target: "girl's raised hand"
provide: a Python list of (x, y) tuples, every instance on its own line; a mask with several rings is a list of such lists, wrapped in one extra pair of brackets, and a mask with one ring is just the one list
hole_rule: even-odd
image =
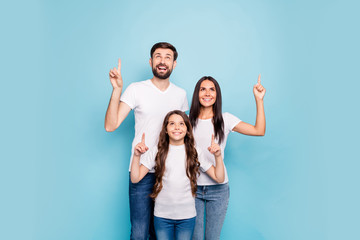
[(266, 90), (261, 84), (260, 77), (261, 79), (261, 74), (259, 74), (257, 83), (258, 84), (254, 85), (253, 90), (254, 95), (256, 99), (262, 100), (264, 97)]
[(134, 154), (135, 156), (139, 156), (146, 152), (148, 149), (148, 148), (145, 144), (145, 133), (143, 133), (141, 142), (136, 145), (134, 149)]
[(216, 143), (214, 139), (214, 135), (212, 134), (211, 146), (209, 148), (208, 146), (208, 151), (209, 149), (210, 153), (214, 154), (215, 157), (221, 156), (221, 150), (220, 146)]

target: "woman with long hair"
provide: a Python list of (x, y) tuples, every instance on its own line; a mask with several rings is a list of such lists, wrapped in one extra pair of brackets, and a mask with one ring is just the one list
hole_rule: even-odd
[[(222, 102), (220, 86), (216, 80), (210, 76), (203, 76), (197, 83), (194, 90), (189, 116), (193, 129), (194, 136), (197, 148), (201, 150), (207, 147), (211, 135), (215, 136), (215, 139), (220, 146), (223, 155), (228, 135), (232, 131), (247, 135), (262, 136), (265, 134), (265, 126), (266, 128), (263, 100), (266, 90), (261, 84), (259, 75), (257, 84), (253, 88), (257, 108), (256, 123), (253, 125), (246, 123), (229, 113), (222, 113)], [(193, 238), (195, 240), (201, 240), (205, 238), (206, 240), (215, 239), (220, 239), (220, 235), (227, 209), (229, 198), (229, 189), (227, 172), (225, 166), (225, 180), (220, 183), (214, 181), (205, 174), (201, 173), (197, 180), (196, 205), (197, 215)], [(204, 153), (205, 158), (210, 161), (216, 166), (216, 162), (213, 156), (205, 152)]]
[(156, 181), (151, 196), (155, 201), (154, 216), (154, 223), (156, 236), (159, 240), (166, 239), (175, 239), (184, 240), (192, 238), (195, 222), (196, 211), (195, 206), (195, 196), (197, 185), (196, 185), (199, 172), (204, 171), (216, 182), (223, 182), (225, 178), (224, 168), (220, 146), (214, 142), (214, 136), (210, 139), (211, 141), (206, 151), (213, 155), (216, 163), (216, 167), (203, 157), (203, 153), (196, 150), (190, 121), (187, 115), (183, 111), (175, 110), (168, 113), (164, 120), (157, 148), (149, 150), (145, 143), (145, 135), (142, 136), (142, 141), (135, 146), (134, 151), (134, 155), (131, 167), (131, 181), (135, 183), (139, 182), (147, 173), (150, 169), (154, 168)]

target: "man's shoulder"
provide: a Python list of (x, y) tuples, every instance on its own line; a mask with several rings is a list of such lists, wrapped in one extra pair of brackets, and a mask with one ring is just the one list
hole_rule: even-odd
[(171, 83), (173, 90), (174, 91), (175, 91), (179, 92), (183, 94), (187, 94), (186, 93), (185, 89), (182, 88), (171, 82)]
[(130, 83), (129, 86), (130, 88), (130, 86), (135, 87), (139, 87), (149, 85), (150, 80), (149, 79), (147, 80), (139, 81)]

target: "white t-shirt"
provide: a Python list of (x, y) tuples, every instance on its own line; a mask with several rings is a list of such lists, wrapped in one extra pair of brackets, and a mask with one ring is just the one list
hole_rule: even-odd
[[(215, 156), (209, 152), (207, 148), (211, 145), (211, 138), (214, 133), (214, 129), (212, 121), (212, 118), (204, 120), (198, 118), (196, 127), (193, 130), (195, 140), (197, 149), (201, 149), (203, 153), (205, 158), (209, 161), (216, 167)], [(235, 116), (231, 114), (226, 112), (227, 113), (223, 113), (224, 127), (224, 139), (220, 145), (222, 154), (224, 160), (224, 151), (226, 144), (227, 138), (229, 134), (232, 130), (241, 120)], [(214, 185), (219, 184), (212, 179), (205, 173), (200, 173), (197, 182), (198, 185)], [(225, 178), (223, 184), (228, 182), (228, 176), (224, 162)], [(214, 140), (217, 142), (217, 139)]]
[(186, 111), (189, 109), (185, 90), (176, 86), (170, 82), (169, 87), (164, 91), (159, 90), (152, 82), (151, 80), (144, 80), (146, 81), (137, 82), (130, 84), (121, 96), (120, 100), (128, 105), (132, 109), (134, 110), (135, 122), (135, 135), (132, 144), (131, 155), (129, 167), (129, 172), (131, 169), (131, 163), (133, 156), (133, 151), (136, 144), (141, 142), (142, 134), (145, 133), (145, 142), (148, 147), (152, 148), (158, 143), (158, 139), (165, 115), (172, 110), (177, 110)]
[[(185, 145), (176, 146), (172, 145), (169, 145), (169, 150), (165, 164), (165, 171), (162, 180), (163, 187), (155, 200), (154, 215), (158, 217), (177, 220), (191, 218), (196, 216), (195, 201), (194, 197), (192, 195), (190, 181), (186, 174), (186, 156)], [(154, 168), (155, 164), (155, 159), (157, 152), (157, 147), (143, 154), (143, 158), (141, 159), (140, 163), (150, 170)], [(204, 158), (202, 152), (198, 150), (198, 157), (200, 164), (201, 171), (206, 171), (213, 165)]]

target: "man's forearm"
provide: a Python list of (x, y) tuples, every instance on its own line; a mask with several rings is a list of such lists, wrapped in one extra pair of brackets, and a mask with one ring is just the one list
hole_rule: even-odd
[(112, 93), (108, 107), (105, 118), (105, 127), (106, 131), (113, 131), (117, 128), (118, 118), (118, 113), (119, 109), (120, 99), (122, 88), (114, 88), (112, 92)]

